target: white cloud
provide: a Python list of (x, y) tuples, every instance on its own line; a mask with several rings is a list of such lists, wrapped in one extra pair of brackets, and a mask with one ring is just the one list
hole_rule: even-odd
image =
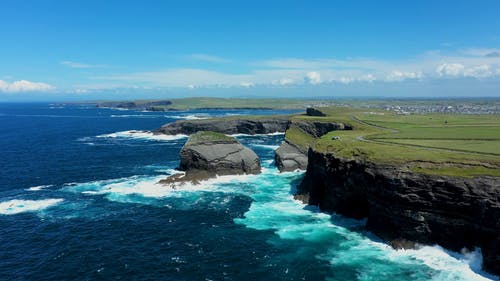
[(440, 77), (445, 76), (456, 76), (463, 75), (463, 74), (465, 67), (463, 64), (457, 63), (446, 63), (439, 65), (436, 69), (436, 71)]
[(337, 80), (335, 80), (343, 84), (349, 84), (355, 81), (355, 79), (351, 77), (342, 77)]
[(391, 72), (386, 76), (386, 81), (396, 82), (397, 81), (403, 81), (409, 79), (418, 79), (422, 77), (422, 73), (420, 72), (407, 72), (396, 70), (395, 70)]
[(241, 81), (240, 86), (248, 88), (249, 87), (253, 87), (254, 85), (254, 83), (248, 82), (242, 82)]
[(71, 68), (99, 68), (104, 67), (104, 65), (90, 64), (83, 63), (71, 61), (61, 61), (60, 64)]
[[(488, 78), (500, 76), (500, 57), (486, 57), (497, 49), (469, 49), (468, 51), (458, 50), (452, 54), (439, 51), (428, 52), (417, 57), (404, 60), (380, 60), (368, 58), (348, 58), (344, 59), (324, 58), (309, 59), (291, 58), (283, 58), (250, 62), (241, 62), (233, 61), (236, 67), (249, 70), (245, 72), (233, 73), (229, 72), (197, 68), (172, 68), (159, 70), (106, 75), (90, 78), (100, 80), (106, 80), (105, 85), (116, 85), (120, 88), (130, 88), (133, 84), (142, 87), (187, 87), (194, 84), (196, 88), (209, 87), (231, 87), (276, 86), (308, 85), (312, 86), (324, 83), (337, 83), (350, 84), (378, 81), (385, 83), (394, 83), (411, 80), (425, 81), (448, 78)], [(185, 57), (195, 60), (211, 62), (228, 62), (223, 58), (201, 54), (193, 54)]]
[(472, 67), (465, 70), (464, 72), (464, 76), (468, 77), (481, 78), (485, 78), (490, 77), (494, 75), (494, 73), (489, 65), (481, 65), (473, 67)]
[(358, 78), (358, 81), (372, 82), (377, 80), (377, 78), (372, 74), (365, 74), (367, 75), (362, 75), (362, 76)]
[(48, 84), (39, 82), (31, 82), (26, 80), (22, 80), (16, 81), (10, 83), (3, 80), (0, 80), (0, 92), (12, 93), (25, 92), (41, 92), (48, 91), (54, 89), (54, 87)]
[(278, 83), (280, 85), (284, 85), (282, 86), (294, 84), (295, 82), (295, 80), (290, 78), (283, 78), (279, 80)]
[(305, 78), (307, 82), (314, 85), (314, 84), (318, 84), (321, 83), (321, 76), (319, 72), (313, 71), (307, 73)]

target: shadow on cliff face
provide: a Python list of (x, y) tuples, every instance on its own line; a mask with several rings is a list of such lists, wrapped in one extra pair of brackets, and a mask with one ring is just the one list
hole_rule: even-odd
[(301, 176), (296, 178), (291, 181), (290, 184), (291, 188), (290, 189), (290, 194), (292, 195), (296, 195), (297, 193), (298, 186), (300, 185), (304, 178), (304, 175)]

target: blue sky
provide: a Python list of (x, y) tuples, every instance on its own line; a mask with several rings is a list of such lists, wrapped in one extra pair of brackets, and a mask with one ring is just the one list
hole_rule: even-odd
[(2, 0), (0, 7), (0, 100), (160, 98), (191, 96), (291, 96), (298, 97), (321, 96), (394, 96), (403, 97), (426, 96), (500, 96), (500, 1), (289, 1), (100, 1)]

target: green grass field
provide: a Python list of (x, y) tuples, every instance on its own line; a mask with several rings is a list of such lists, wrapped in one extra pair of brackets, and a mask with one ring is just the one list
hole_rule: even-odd
[(483, 175), (500, 176), (500, 115), (468, 115), (450, 114), (400, 115), (388, 111), (330, 107), (321, 109), (328, 116), (320, 117), (296, 116), (295, 120), (308, 121), (340, 122), (352, 125), (354, 129), (350, 131), (334, 131), (316, 139), (296, 128), (285, 136), (293, 142), (298, 142), (301, 147), (309, 146), (319, 151), (333, 153), (339, 157), (350, 158), (358, 158), (379, 163), (396, 164), (409, 170), (424, 173), (468, 177)]

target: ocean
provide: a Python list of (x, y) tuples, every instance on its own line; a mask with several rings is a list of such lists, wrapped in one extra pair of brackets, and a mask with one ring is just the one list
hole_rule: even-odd
[(201, 110), (170, 112), (148, 112), (110, 109), (81, 105), (64, 105), (37, 103), (1, 103), (0, 111), (0, 280), (392, 280), (500, 280), (481, 271), (481, 249), (468, 253), (449, 252), (436, 245), (414, 250), (393, 250), (364, 228), (364, 222), (339, 216), (322, 213), (293, 199), (293, 190), (303, 177), (303, 172), (279, 173), (273, 164), (274, 152), (283, 139), (283, 134), (250, 136), (238, 135), (240, 141), (251, 148), (260, 156), (263, 172), (259, 175), (225, 176), (175, 190), (156, 184), (159, 180), (177, 172), (179, 151), (186, 140), (185, 136), (157, 136), (136, 130), (153, 130), (168, 122), (217, 116), (293, 113), (289, 111), (255, 110)]

